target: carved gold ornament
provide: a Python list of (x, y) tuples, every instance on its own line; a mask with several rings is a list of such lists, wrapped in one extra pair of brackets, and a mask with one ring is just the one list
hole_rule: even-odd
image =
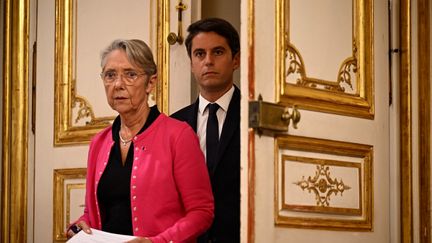
[[(77, 40), (77, 36), (79, 31), (78, 20), (77, 0), (56, 0), (55, 52), (55, 101), (54, 122), (55, 128), (54, 135), (54, 145), (58, 146), (88, 143), (93, 136), (98, 132), (109, 125), (115, 117), (112, 112), (104, 116), (95, 116), (100, 109), (95, 109), (96, 103), (90, 104), (90, 95), (85, 96), (77, 91), (77, 82), (83, 83), (83, 79), (77, 80)], [(156, 13), (150, 13), (157, 17), (156, 23), (150, 22), (148, 27), (150, 37), (155, 29), (156, 38), (154, 38), (156, 42), (155, 55), (158, 68), (158, 76), (161, 81), (156, 87), (155, 91), (150, 94), (149, 101), (157, 104), (159, 109), (164, 113), (168, 112), (169, 46), (164, 37), (168, 34), (169, 21), (167, 21), (169, 13), (169, 2), (160, 0), (151, 0), (150, 5), (156, 4)], [(97, 73), (101, 70), (92, 70), (91, 72)], [(102, 88), (99, 92), (104, 93)]]
[(275, 140), (275, 221), (276, 225), (291, 227), (337, 230), (369, 231), (373, 229), (373, 190), (372, 186), (373, 178), (373, 147), (369, 145), (299, 136), (285, 135), (278, 135)]
[(352, 93), (356, 92), (357, 87), (352, 84), (356, 82), (357, 64), (356, 52), (357, 48), (355, 42), (353, 42), (353, 55), (343, 61), (338, 72), (337, 80), (334, 82), (313, 78), (308, 78), (305, 71), (304, 61), (296, 47), (293, 44), (289, 43), (288, 34), (285, 34), (285, 39), (286, 51), (285, 56), (287, 65), (286, 66), (286, 82), (287, 84), (291, 83), (296, 85), (310, 88), (319, 89), (335, 92), (348, 93)]
[(304, 176), (298, 181), (293, 183), (299, 186), (303, 191), (306, 190), (310, 193), (314, 193), (316, 201), (317, 206), (324, 206), (322, 207), (330, 206), (330, 198), (333, 193), (336, 197), (340, 192), (340, 196), (343, 196), (343, 192), (352, 188), (347, 185), (346, 186), (341, 178), (339, 182), (337, 178), (332, 179), (330, 175), (330, 166), (318, 165), (317, 164), (316, 169), (315, 176), (311, 177), (310, 175), (306, 180)]
[[(309, 38), (308, 41), (312, 41), (309, 46), (319, 50), (326, 48), (326, 43), (318, 38), (310, 40), (310, 36), (319, 35), (319, 33), (304, 31), (300, 33), (308, 33), (303, 36), (293, 31), (294, 27), (298, 29), (304, 27), (300, 24), (311, 20), (300, 17), (294, 21), (291, 7), (296, 6), (307, 5), (303, 1), (285, 0), (276, 2), (276, 50), (275, 50), (277, 101), (288, 106), (295, 104), (301, 109), (372, 119), (374, 118), (374, 88), (373, 13), (373, 0), (353, 0), (349, 3), (345, 3), (347, 7), (343, 9), (345, 15), (351, 16), (351, 20), (344, 20), (352, 22), (350, 28), (351, 36), (343, 36), (341, 42), (346, 45), (336, 50), (342, 53), (321, 53), (309, 52), (309, 59), (303, 60), (302, 53), (306, 56), (307, 51), (298, 47), (301, 43), (293, 41), (293, 39)], [(334, 70), (326, 68), (326, 63), (318, 63), (310, 64), (311, 58), (331, 62), (337, 65)], [(320, 71), (315, 74), (307, 71), (307, 67), (321, 67)], [(328, 35), (335, 38), (330, 40), (338, 44), (339, 39), (335, 32)], [(333, 21), (334, 13), (330, 11), (326, 17)], [(336, 30), (338, 27), (336, 23), (332, 28)], [(334, 55), (336, 60), (331, 59)]]

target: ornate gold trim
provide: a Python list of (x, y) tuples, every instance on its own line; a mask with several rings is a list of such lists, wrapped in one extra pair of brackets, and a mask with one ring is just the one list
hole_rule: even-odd
[[(73, 68), (74, 34), (74, 6), (77, 0), (56, 0), (55, 54), (55, 112), (54, 116), (55, 122), (55, 130), (54, 145), (57, 146), (88, 143), (95, 134), (110, 124), (114, 117), (95, 117), (91, 104), (83, 97), (76, 93), (76, 82), (73, 78), (74, 66)], [(169, 28), (169, 1), (157, 0), (157, 61), (161, 83), (157, 88), (154, 94), (156, 102), (163, 113), (168, 111), (168, 84), (169, 77), (168, 73), (169, 57), (169, 46), (165, 41)], [(82, 126), (75, 126), (74, 123), (85, 118), (91, 120)], [(77, 107), (78, 113), (75, 121), (72, 121), (72, 110)]]
[(157, 0), (157, 55), (158, 77), (159, 82), (156, 88), (156, 102), (160, 110), (166, 114), (169, 114), (169, 61), (170, 47), (165, 38), (169, 35), (170, 29), (169, 23), (170, 23), (170, 0)]
[[(66, 223), (71, 222), (70, 207), (71, 201), (71, 191), (75, 189), (79, 189), (86, 190), (85, 183), (80, 183), (76, 184), (67, 184), (66, 187), (66, 192), (67, 190), (66, 197), (66, 210), (65, 214), (66, 218)], [(85, 207), (85, 203), (84, 202), (79, 206), (84, 208)], [(75, 220), (77, 219), (72, 219)]]
[[(358, 170), (359, 178), (359, 186), (361, 186), (361, 167), (360, 163), (354, 163), (346, 161), (341, 161), (303, 157), (287, 155), (282, 155), (282, 186), (285, 186), (285, 171), (286, 163), (283, 161), (292, 161), (316, 165), (315, 175), (308, 175), (308, 179), (303, 174), (302, 178), (297, 178), (297, 181), (291, 182), (300, 187), (304, 191), (315, 194), (316, 206), (296, 205), (289, 205), (283, 202), (281, 209), (286, 209), (292, 211), (304, 212), (325, 213), (349, 215), (361, 215), (362, 207), (362, 194), (360, 189), (359, 198), (359, 208), (345, 208), (335, 207), (331, 205), (331, 197), (337, 197), (335, 196), (343, 197), (343, 192), (352, 189), (352, 187), (344, 183), (342, 178), (335, 178), (331, 177), (331, 166), (354, 168)], [(285, 193), (285, 189), (282, 189), (282, 198), (286, 198)]]
[(2, 199), (1, 210), (1, 242), (27, 242), (27, 232), (28, 174), (27, 168), (28, 162), (28, 123), (29, 119), (28, 110), (28, 105), (29, 43), (29, 0), (15, 0), (17, 1), (6, 0), (4, 4), (5, 18), (4, 41), (3, 88), (3, 134), (2, 139), (3, 143), (2, 148), (2, 182), (1, 195)]
[[(300, 228), (310, 228), (316, 229), (339, 230), (371, 231), (373, 227), (373, 146), (368, 145), (314, 138), (286, 135), (278, 135), (275, 140), (275, 197), (274, 201), (275, 219), (275, 224), (280, 226)], [(279, 171), (279, 149), (286, 149), (300, 151), (326, 154), (350, 157), (363, 159), (363, 167), (360, 184), (361, 212), (361, 218), (339, 217), (334, 216), (336, 215), (350, 214), (354, 212), (347, 212), (340, 210), (335, 213), (331, 212), (322, 215), (330, 214), (335, 217), (330, 218), (302, 217), (281, 215), (281, 206), (280, 199), (283, 198), (283, 188), (280, 188), (279, 181), (282, 175), (283, 171)]]
[(411, 4), (409, 0), (400, 0), (400, 47), (401, 51), (400, 64), (400, 83), (399, 87), (400, 91), (400, 101), (399, 105), (400, 123), (400, 183), (401, 192), (400, 194), (401, 206), (401, 243), (410, 243), (414, 241), (413, 234), (413, 213), (412, 190), (413, 186), (412, 169), (412, 99), (411, 94), (412, 90), (411, 77), (412, 70), (411, 63)]
[[(67, 226), (63, 224), (67, 221), (65, 221), (65, 209), (64, 204), (65, 196), (64, 194), (65, 180), (70, 179), (85, 179), (87, 174), (86, 168), (73, 168), (69, 169), (55, 169), (53, 173), (54, 174), (53, 181), (53, 207), (54, 211), (53, 220), (53, 239), (56, 241), (66, 241), (67, 239), (65, 232)], [(70, 217), (66, 213), (66, 218)], [(67, 199), (70, 197), (67, 195)], [(67, 211), (69, 213), (69, 207)]]
[(11, 149), (10, 145), (11, 127), (11, 117), (10, 115), (12, 108), (10, 100), (11, 94), (11, 73), (6, 70), (10, 70), (12, 60), (10, 59), (11, 47), (11, 29), (13, 29), (11, 18), (11, 0), (5, 0), (4, 5), (4, 16), (5, 14), (4, 22), (4, 48), (2, 57), (3, 59), (3, 93), (2, 126), (2, 163), (1, 174), (2, 172), (1, 181), (2, 181), (1, 188), (1, 235), (0, 233), (1, 242), (10, 242), (10, 210), (11, 202), (10, 193), (11, 195), (10, 180), (11, 176), (10, 169), (11, 165), (10, 164)]
[(289, 43), (288, 36), (289, 35), (285, 34), (286, 50), (285, 55), (289, 61), (286, 70), (286, 78), (292, 74), (296, 76), (294, 79), (297, 86), (323, 90), (343, 93), (346, 91), (342, 84), (348, 85), (354, 91), (351, 75), (357, 73), (357, 65), (356, 52), (357, 48), (353, 42), (353, 56), (345, 59), (342, 63), (339, 69), (336, 81), (330, 81), (313, 78), (308, 77), (305, 70), (305, 65), (303, 59), (300, 54), (297, 48), (293, 44)]
[[(247, 178), (248, 185), (247, 189), (248, 191), (247, 204), (248, 208), (247, 213), (247, 239), (242, 240), (252, 243), (256, 242), (255, 241), (255, 182), (256, 178), (255, 141), (255, 133), (253, 129), (249, 129), (248, 134), (248, 180)], [(247, 4), (247, 28), (248, 62), (247, 81), (248, 79), (248, 97), (250, 101), (255, 99), (255, 0), (248, 0)]]
[[(90, 141), (91, 137), (103, 128), (107, 126), (112, 118), (96, 122), (92, 118), (91, 123), (81, 127), (72, 125), (72, 110), (75, 106), (86, 107), (88, 112), (84, 116), (91, 116), (93, 112), (90, 105), (88, 104), (76, 94), (76, 80), (73, 79), (73, 64), (74, 36), (73, 29), (74, 31), (73, 17), (75, 0), (56, 0), (56, 4), (55, 49), (55, 110), (54, 114), (55, 124), (55, 131), (54, 146), (86, 143)], [(78, 120), (82, 117), (78, 115)]]
[[(287, 19), (289, 15), (289, 1), (276, 1), (276, 93), (277, 101), (281, 103), (292, 104), (296, 104), (300, 108), (357, 117), (372, 119), (374, 118), (374, 106), (373, 87), (374, 83), (373, 62), (373, 0), (353, 0), (353, 46), (352, 50), (353, 56), (344, 60), (339, 69), (336, 81), (331, 81), (308, 77), (306, 74), (303, 61), (300, 54), (293, 44), (289, 42), (289, 33), (287, 33)], [(357, 92), (354, 94), (346, 93), (342, 83), (346, 86), (353, 86), (353, 74), (356, 78), (356, 88)], [(291, 74), (295, 74), (299, 77), (296, 84), (286, 83), (286, 77)], [(287, 63), (286, 56), (290, 61)]]
[(418, 3), (418, 42), (418, 63), (419, 67), (418, 71), (419, 89), (419, 96), (418, 100), (419, 108), (419, 170), (420, 172), (419, 177), (420, 190), (419, 194), (420, 206), (420, 226), (419, 228), (420, 242), (431, 242), (431, 210), (430, 206), (431, 200), (431, 157), (430, 159), (431, 153), (430, 149), (431, 143), (430, 138), (431, 130), (430, 126), (431, 118), (431, 104), (430, 83), (431, 79), (430, 62), (431, 45), (430, 32), (430, 0), (419, 0)]

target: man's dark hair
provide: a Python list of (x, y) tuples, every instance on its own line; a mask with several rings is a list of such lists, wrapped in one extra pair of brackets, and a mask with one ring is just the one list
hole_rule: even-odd
[(240, 50), (240, 44), (238, 32), (236, 30), (228, 21), (218, 18), (206, 18), (208, 19), (203, 19), (196, 22), (190, 25), (187, 30), (189, 33), (185, 41), (186, 48), (188, 53), (189, 57), (191, 57), (192, 39), (198, 34), (202, 32), (214, 32), (219, 35), (225, 38), (231, 50), (233, 58)]

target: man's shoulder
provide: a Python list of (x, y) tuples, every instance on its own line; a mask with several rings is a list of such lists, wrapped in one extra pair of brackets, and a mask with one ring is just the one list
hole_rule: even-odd
[(193, 115), (194, 108), (194, 104), (192, 104), (190, 105), (185, 107), (181, 109), (170, 115), (170, 117), (174, 118), (178, 120), (184, 121), (189, 119), (191, 115)]

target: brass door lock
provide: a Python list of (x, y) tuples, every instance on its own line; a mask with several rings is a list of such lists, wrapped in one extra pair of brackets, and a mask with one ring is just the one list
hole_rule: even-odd
[(278, 132), (287, 132), (290, 124), (292, 120), (293, 128), (297, 129), (297, 125), (300, 121), (301, 117), (300, 113), (294, 104), (292, 108), (290, 114), (289, 108), (282, 105), (268, 102), (264, 102), (260, 94), (257, 101), (249, 101), (249, 127), (256, 129), (260, 135), (263, 131)]

